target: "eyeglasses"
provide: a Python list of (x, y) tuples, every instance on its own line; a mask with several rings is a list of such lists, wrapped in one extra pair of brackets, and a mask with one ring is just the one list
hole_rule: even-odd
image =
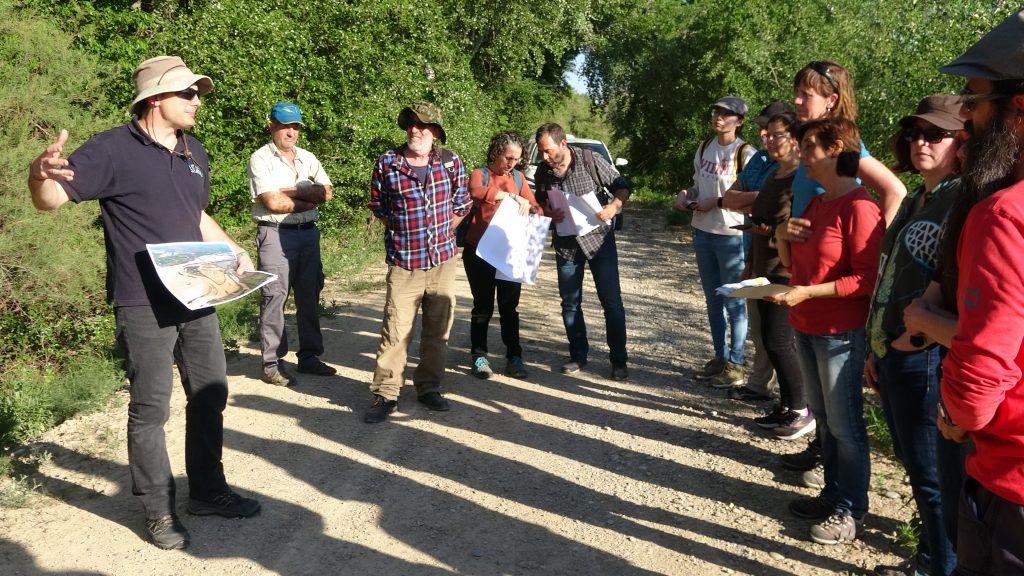
[(945, 130), (934, 126), (926, 128), (914, 127), (904, 130), (904, 139), (911, 143), (916, 142), (919, 138), (923, 138), (927, 143), (935, 144), (946, 138), (953, 138), (957, 132), (949, 130)]
[(984, 94), (976, 94), (972, 92), (969, 87), (965, 86), (960, 92), (961, 102), (963, 109), (968, 113), (973, 112), (979, 102), (994, 100), (1006, 96), (1006, 94), (999, 92), (991, 92)]
[(827, 64), (821, 61), (813, 61), (808, 66), (817, 73), (825, 78), (831, 87), (834, 94), (838, 92), (837, 84)]
[(779, 132), (775, 133), (770, 133), (766, 135), (762, 140), (767, 143), (781, 141), (790, 138), (791, 134), (787, 132)]
[(718, 107), (713, 107), (711, 111), (711, 116), (716, 116), (727, 117), (734, 116), (738, 117), (740, 115), (728, 109)]
[(174, 93), (174, 95), (185, 100), (190, 101), (200, 94), (197, 89), (191, 87)]

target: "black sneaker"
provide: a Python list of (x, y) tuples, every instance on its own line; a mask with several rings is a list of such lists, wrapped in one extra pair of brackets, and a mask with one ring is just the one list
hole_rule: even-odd
[(450, 410), (451, 406), (450, 402), (446, 399), (438, 392), (432, 391), (418, 397), (418, 401), (423, 404), (428, 410), (435, 411), (446, 411)]
[(780, 461), (784, 468), (796, 471), (805, 471), (813, 469), (821, 460), (820, 445), (813, 440), (804, 451), (793, 454), (785, 454), (780, 457)]
[(728, 397), (733, 400), (752, 402), (760, 402), (773, 400), (770, 395), (766, 395), (751, 389), (746, 386), (737, 386), (729, 389), (728, 393)]
[(364, 414), (364, 423), (377, 423), (385, 421), (389, 415), (397, 410), (397, 400), (386, 400), (382, 395), (375, 395), (375, 399), (373, 404), (369, 410)]
[(628, 380), (629, 376), (628, 369), (626, 365), (619, 365), (613, 364), (611, 371), (611, 376), (613, 380), (620, 381), (624, 381)]
[(757, 426), (767, 430), (773, 430), (782, 424), (785, 420), (789, 412), (788, 409), (780, 405), (776, 405), (773, 409), (763, 416), (754, 418), (754, 422)]
[(823, 520), (828, 518), (836, 512), (835, 506), (826, 499), (820, 495), (809, 498), (801, 498), (791, 501), (788, 507), (791, 513), (799, 518), (819, 520)]
[(301, 373), (322, 376), (332, 376), (338, 372), (334, 367), (330, 366), (319, 359), (320, 358), (313, 357), (312, 359), (298, 364), (297, 370)]
[(188, 532), (176, 515), (168, 515), (157, 519), (146, 520), (146, 526), (147, 532), (153, 544), (159, 548), (164, 549), (184, 549), (190, 544), (190, 537)]
[(571, 359), (563, 364), (561, 368), (561, 374), (574, 374), (579, 372), (586, 366), (588, 362), (584, 359), (578, 360)]
[(195, 515), (217, 515), (228, 518), (242, 518), (254, 516), (260, 511), (261, 507), (257, 500), (240, 496), (229, 488), (207, 500), (200, 500), (189, 497), (188, 512)]

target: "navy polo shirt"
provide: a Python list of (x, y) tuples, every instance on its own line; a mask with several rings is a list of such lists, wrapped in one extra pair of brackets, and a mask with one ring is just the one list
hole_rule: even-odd
[(156, 312), (175, 312), (179, 317), (185, 309), (161, 284), (144, 246), (148, 243), (202, 241), (200, 226), (201, 213), (210, 203), (209, 161), (206, 151), (197, 140), (180, 131), (174, 152), (151, 139), (134, 120), (128, 124), (116, 127), (94, 136), (68, 157), (69, 167), (75, 174), (73, 181), (61, 183), (73, 201), (98, 200), (101, 208), (107, 257), (107, 300), (115, 306), (153, 306)]

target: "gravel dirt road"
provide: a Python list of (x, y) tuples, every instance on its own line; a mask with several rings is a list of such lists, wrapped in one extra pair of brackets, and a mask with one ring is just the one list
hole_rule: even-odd
[[(30, 447), (42, 465), (21, 483), (36, 487), (26, 508), (0, 510), (0, 570), (3, 574), (126, 575), (254, 574), (311, 575), (649, 575), (753, 574), (770, 576), (864, 573), (877, 564), (899, 561), (892, 553), (894, 532), (913, 512), (900, 470), (875, 456), (870, 511), (862, 540), (828, 548), (806, 538), (810, 523), (788, 514), (788, 500), (813, 493), (777, 463), (778, 454), (802, 450), (805, 443), (771, 440), (749, 422), (768, 406), (738, 403), (688, 377), (710, 357), (710, 342), (688, 230), (666, 229), (656, 213), (633, 212), (618, 239), (631, 359), (629, 382), (610, 381), (601, 311), (588, 276), (584, 299), (592, 347), (591, 362), (580, 375), (564, 376), (557, 371), (566, 354), (551, 252), (547, 254), (537, 285), (525, 287), (520, 308), (529, 379), (476, 379), (469, 375), (468, 332), (470, 293), (460, 268), (458, 312), (452, 335), (445, 392), (455, 405), (448, 413), (428, 413), (405, 387), (397, 413), (384, 424), (363, 424), (384, 296), (381, 285), (363, 294), (327, 289), (328, 313), (323, 322), (327, 351), (323, 359), (340, 370), (336, 377), (302, 377), (299, 386), (284, 390), (258, 381), (259, 353), (250, 342), (228, 356), (231, 391), (226, 417), (224, 464), (233, 487), (262, 501), (262, 514), (246, 520), (188, 516), (184, 510), (184, 397), (176, 391), (166, 436), (178, 482), (179, 510), (194, 542), (186, 551), (160, 551), (145, 541), (141, 506), (130, 493), (125, 444), (125, 393), (120, 393), (106, 410), (72, 419), (43, 436)], [(503, 352), (495, 318), (491, 332), (492, 359), (500, 370)], [(374, 265), (363, 277), (382, 281), (383, 265)], [(411, 347), (410, 364), (417, 362), (418, 340)]]

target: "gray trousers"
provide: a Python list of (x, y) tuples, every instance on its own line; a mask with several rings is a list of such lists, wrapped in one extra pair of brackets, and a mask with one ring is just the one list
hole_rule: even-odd
[(290, 290), (294, 296), (299, 347), (297, 355), (299, 365), (309, 362), (315, 362), (324, 351), (319, 316), (319, 297), (324, 284), (324, 277), (320, 253), (320, 232), (315, 226), (304, 230), (281, 229), (264, 226), (257, 226), (258, 270), (278, 274), (278, 280), (263, 287), (260, 311), (260, 334), (264, 373), (268, 374), (277, 370), (279, 363), (288, 352), (288, 340), (284, 317), (284, 309)]
[(191, 499), (207, 500), (227, 488), (221, 459), (223, 439), (223, 415), (228, 393), (225, 358), (217, 317), (210, 308), (208, 315), (180, 324), (161, 327), (149, 305), (115, 308), (117, 339), (125, 354), (130, 396), (128, 411), (128, 455), (133, 494), (140, 497), (148, 520), (175, 513), (175, 482), (168, 457), (164, 428), (170, 414), (173, 368), (177, 365), (186, 395), (185, 463)]

